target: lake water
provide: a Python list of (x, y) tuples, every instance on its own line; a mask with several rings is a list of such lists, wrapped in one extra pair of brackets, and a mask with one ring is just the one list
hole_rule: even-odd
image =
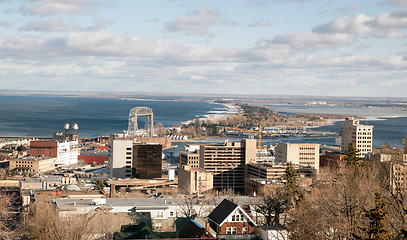
[[(160, 101), (128, 100), (101, 98), (83, 98), (36, 96), (0, 96), (0, 136), (42, 136), (51, 137), (52, 133), (62, 131), (65, 123), (73, 124), (75, 122), (79, 124), (79, 135), (91, 137), (108, 135), (112, 133), (119, 133), (127, 129), (128, 115), (131, 109), (138, 106), (146, 106), (153, 109), (155, 123), (160, 122), (166, 127), (186, 121), (214, 113), (225, 109), (223, 105), (204, 102), (180, 101)], [(283, 114), (290, 115), (301, 113), (332, 113), (367, 117), (366, 121), (362, 119), (361, 124), (374, 125), (373, 140), (373, 147), (379, 147), (384, 143), (400, 146), (402, 140), (407, 134), (407, 111), (393, 109), (336, 107), (324, 106), (311, 106), (288, 104), (269, 105), (268, 107)], [(263, 144), (275, 144), (280, 141), (296, 143), (316, 143), (332, 145), (336, 142), (334, 137), (309, 138), (297, 137), (273, 139), (263, 138)], [(338, 121), (332, 125), (316, 128), (316, 130), (336, 132), (340, 132), (342, 122)], [(207, 139), (210, 142), (223, 142), (225, 138)], [(143, 125), (143, 116), (140, 120), (141, 128)]]
[[(128, 116), (131, 109), (140, 106), (146, 106), (152, 108), (154, 115), (154, 123), (160, 122), (166, 127), (199, 117), (213, 113), (217, 111), (225, 109), (223, 105), (205, 102), (177, 101), (152, 101), (97, 98), (50, 97), (38, 96), (0, 96), (0, 136), (43, 136), (47, 137), (52, 136), (53, 132), (58, 132), (62, 131), (65, 123), (71, 124), (76, 123), (79, 125), (79, 135), (82, 137), (86, 136), (92, 137), (109, 135), (111, 133), (120, 133), (128, 128)], [(144, 127), (144, 117), (139, 117), (140, 128)]]
[[(373, 125), (373, 147), (380, 148), (383, 143), (388, 143), (392, 146), (396, 146), (400, 147), (402, 142), (402, 138), (405, 138), (407, 134), (407, 111), (398, 109), (376, 108), (339, 107), (315, 105), (278, 104), (274, 105), (268, 106), (271, 110), (288, 115), (292, 115), (302, 113), (320, 113), (331, 114), (354, 115), (366, 118), (366, 120), (360, 120), (360, 123), (366, 125)], [(336, 132), (340, 133), (343, 120), (341, 121), (334, 122), (334, 124), (315, 128), (315, 130), (324, 131)], [(320, 141), (325, 139), (326, 144), (335, 144), (335, 138), (322, 138), (315, 141)]]

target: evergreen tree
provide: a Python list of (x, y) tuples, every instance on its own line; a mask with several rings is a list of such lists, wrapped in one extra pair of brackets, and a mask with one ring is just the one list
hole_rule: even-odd
[(104, 190), (105, 186), (103, 180), (99, 179), (98, 179), (93, 183), (95, 183), (96, 187), (95, 185), (95, 190), (102, 191)]
[(360, 240), (386, 240), (393, 239), (394, 234), (388, 234), (388, 231), (385, 229), (384, 220), (388, 212), (384, 209), (385, 207), (385, 203), (381, 201), (381, 193), (376, 191), (375, 196), (375, 208), (368, 210), (364, 209), (365, 215), (369, 220), (369, 227), (361, 227), (359, 228), (369, 236), (365, 238), (358, 236), (354, 236), (355, 239)]
[(355, 148), (355, 143), (349, 143), (347, 152), (345, 158), (346, 165), (349, 166), (357, 167), (364, 166), (365, 164), (363, 159), (359, 157), (358, 153), (360, 152)]
[(286, 183), (285, 188), (289, 200), (296, 205), (304, 198), (303, 194), (299, 189), (297, 177), (297, 173), (293, 166), (291, 162), (288, 162), (287, 165), (285, 172)]

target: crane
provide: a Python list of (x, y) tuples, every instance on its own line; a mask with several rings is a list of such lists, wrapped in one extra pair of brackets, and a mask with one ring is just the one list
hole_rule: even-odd
[(276, 133), (263, 133), (262, 131), (262, 127), (260, 123), (258, 129), (258, 130), (243, 129), (234, 127), (226, 127), (226, 130), (232, 130), (244, 132), (248, 132), (258, 134), (258, 147), (260, 150), (261, 146), (261, 136), (264, 135), (272, 136)]

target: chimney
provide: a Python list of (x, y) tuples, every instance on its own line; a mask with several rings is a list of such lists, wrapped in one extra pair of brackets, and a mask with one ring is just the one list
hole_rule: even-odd
[(210, 225), (209, 222), (206, 222), (206, 231), (210, 232), (209, 231), (210, 229)]

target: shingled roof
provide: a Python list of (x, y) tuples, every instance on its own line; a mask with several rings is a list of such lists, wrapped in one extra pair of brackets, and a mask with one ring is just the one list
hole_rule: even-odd
[(226, 199), (224, 199), (208, 216), (208, 218), (218, 225), (220, 225), (238, 206), (238, 205)]

